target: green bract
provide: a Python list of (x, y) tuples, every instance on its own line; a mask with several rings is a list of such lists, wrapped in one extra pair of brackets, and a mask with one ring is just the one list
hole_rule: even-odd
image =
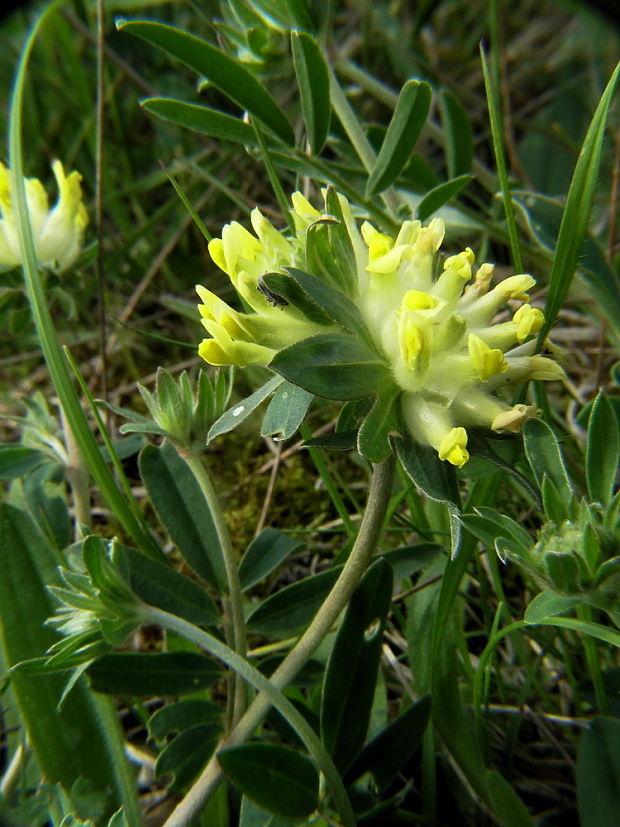
[[(476, 268), (471, 248), (446, 258), (438, 268), (437, 260), (445, 229), (442, 219), (435, 218), (426, 226), (415, 220), (405, 220), (394, 239), (364, 221), (359, 228), (347, 200), (330, 189), (325, 191), (325, 212), (319, 212), (298, 192), (291, 196), (296, 233), (292, 238), (276, 230), (257, 208), (251, 214), (254, 235), (236, 221), (224, 227), (221, 239), (213, 239), (208, 248), (215, 263), (226, 273), (251, 312), (239, 313), (210, 291), (198, 285), (202, 322), (211, 337), (202, 341), (198, 352), (209, 364), (270, 365), (287, 379), (315, 394), (340, 400), (399, 394), (401, 415), (414, 438), (435, 448), (440, 458), (460, 468), (467, 462), (467, 426), (515, 431), (537, 411), (532, 405), (509, 405), (496, 395), (497, 390), (533, 379), (562, 379), (564, 372), (554, 360), (535, 354), (535, 343), (529, 339), (545, 324), (541, 310), (530, 306), (528, 292), (536, 283), (530, 275), (513, 275), (491, 286), (494, 268), (485, 262)], [(510, 320), (494, 324), (495, 317), (507, 302), (514, 303)]]

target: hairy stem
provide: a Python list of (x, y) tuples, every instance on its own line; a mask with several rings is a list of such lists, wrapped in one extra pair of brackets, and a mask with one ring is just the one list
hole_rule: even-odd
[[(374, 466), (366, 507), (355, 544), (340, 576), (310, 625), (290, 653), (271, 676), (268, 683), (280, 691), (289, 684), (313, 654), (347, 604), (369, 563), (381, 531), (390, 499), (394, 469), (394, 458), (390, 458)], [(184, 827), (197, 815), (222, 778), (222, 771), (215, 755), (205, 768), (190, 790), (165, 823), (164, 827)], [(246, 741), (260, 724), (270, 707), (272, 701), (261, 691), (223, 745), (227, 747), (238, 745)]]

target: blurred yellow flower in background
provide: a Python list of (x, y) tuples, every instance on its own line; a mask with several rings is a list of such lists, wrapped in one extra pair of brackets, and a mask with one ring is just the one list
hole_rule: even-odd
[[(50, 209), (47, 193), (39, 180), (32, 178), (25, 180), (26, 194), (38, 264), (60, 271), (70, 266), (76, 259), (81, 249), (84, 231), (89, 219), (83, 202), (80, 183), (83, 177), (76, 170), (66, 175), (61, 161), (53, 161), (52, 168), (58, 186), (58, 198), (55, 205)], [(7, 269), (22, 263), (20, 243), (10, 184), (10, 170), (0, 162), (0, 269)]]

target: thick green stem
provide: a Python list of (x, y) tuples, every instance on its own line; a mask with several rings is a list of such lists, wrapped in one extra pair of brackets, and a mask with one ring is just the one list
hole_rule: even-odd
[[(270, 685), (280, 690), (291, 682), (315, 651), (347, 604), (369, 563), (381, 531), (389, 503), (392, 486), (395, 459), (391, 458), (374, 466), (366, 508), (355, 544), (340, 576), (310, 625), (297, 644), (269, 679)], [(188, 793), (166, 822), (164, 827), (183, 827), (191, 822), (221, 781), (222, 771), (215, 756), (207, 765)], [(271, 704), (269, 697), (261, 691), (226, 741), (225, 746), (239, 745), (247, 740), (264, 718)]]
[[(224, 515), (210, 478), (200, 457), (189, 451), (184, 457), (200, 486), (211, 512), (223, 558), (228, 588), (228, 596), (225, 602), (225, 613), (229, 619), (229, 641), (232, 649), (242, 657), (245, 657), (247, 649), (247, 639), (242, 600), (242, 594), (237, 565)], [(244, 681), (240, 674), (235, 673), (234, 696), (231, 711), (230, 725), (234, 728), (244, 712), (246, 705), (246, 689)]]

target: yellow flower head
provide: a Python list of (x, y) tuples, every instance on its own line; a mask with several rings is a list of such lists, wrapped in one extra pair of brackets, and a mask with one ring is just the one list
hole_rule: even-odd
[[(339, 346), (348, 355), (355, 341), (361, 341), (360, 362), (368, 365), (368, 377), (383, 376), (376, 386), (368, 378), (368, 397), (384, 392), (386, 376), (392, 395), (399, 395), (401, 416), (413, 438), (436, 449), (440, 459), (460, 468), (469, 460), (467, 427), (517, 431), (525, 419), (536, 414), (534, 406), (510, 406), (496, 394), (505, 385), (513, 386), (531, 379), (562, 379), (563, 371), (553, 359), (534, 354), (532, 338), (544, 326), (543, 312), (530, 306), (528, 292), (536, 283), (529, 274), (511, 276), (492, 285), (494, 266), (485, 262), (476, 267), (474, 252), (469, 248), (441, 259), (439, 252), (445, 233), (443, 221), (435, 218), (424, 228), (419, 221), (406, 220), (393, 237), (364, 220), (359, 228), (347, 199), (328, 189), (323, 213), (299, 193), (292, 194), (294, 235), (279, 232), (257, 209), (252, 214), (253, 234), (236, 222), (225, 226), (221, 239), (213, 239), (208, 248), (215, 263), (227, 274), (251, 312), (237, 312), (201, 287), (203, 324), (211, 337), (200, 344), (200, 356), (214, 364), (268, 364), (282, 349), (313, 337), (305, 353), (320, 353), (327, 370), (332, 370)], [(312, 392), (328, 396), (315, 365), (309, 363), (307, 375), (320, 378), (315, 386), (302, 369), (298, 384)], [(509, 321), (495, 322), (495, 317), (508, 300), (522, 303)], [(366, 392), (365, 375), (357, 375), (354, 393)], [(358, 397), (334, 387), (335, 400)], [(345, 385), (352, 356), (339, 373)]]
[[(74, 262), (81, 249), (84, 231), (89, 219), (82, 200), (80, 181), (83, 177), (75, 170), (67, 176), (60, 161), (55, 161), (52, 166), (58, 189), (58, 198), (54, 207), (50, 209), (47, 195), (40, 181), (36, 179), (25, 179), (26, 195), (37, 260), (42, 265), (58, 270), (64, 270)], [(10, 173), (7, 167), (0, 162), (0, 269), (7, 269), (22, 263), (22, 257), (10, 185)]]

